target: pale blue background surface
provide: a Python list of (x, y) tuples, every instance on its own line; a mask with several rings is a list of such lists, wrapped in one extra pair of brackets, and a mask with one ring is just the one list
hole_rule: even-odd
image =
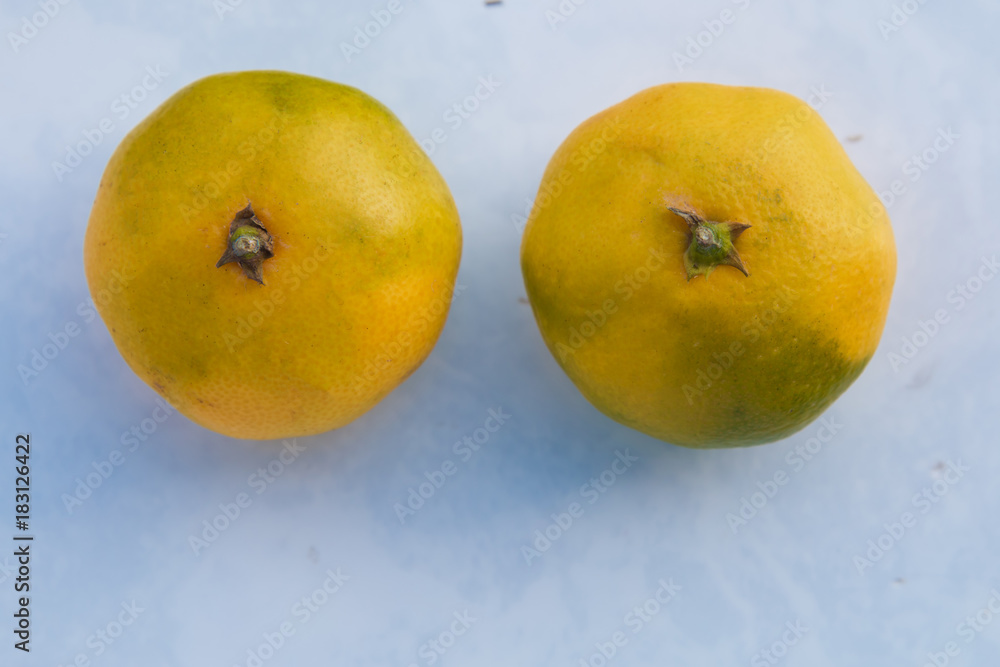
[[(974, 631), (959, 625), (985, 607), (1000, 584), (1000, 522), (997, 370), (1000, 281), (989, 282), (962, 308), (948, 295), (1000, 249), (997, 219), (1000, 96), (995, 1), (908, 3), (918, 11), (885, 39), (877, 23), (893, 13), (891, 2), (783, 3), (586, 2), (554, 27), (545, 14), (559, 3), (402, 2), (402, 11), (349, 63), (340, 49), (387, 2), (284, 3), (247, 0), (222, 16), (207, 0), (191, 3), (70, 2), (15, 51), (9, 38), (39, 6), (5, 1), (0, 6), (0, 148), (0, 266), (2, 270), (0, 541), (11, 544), (14, 434), (32, 432), (34, 651), (27, 657), (10, 648), (14, 597), (7, 546), (0, 547), (0, 665), (68, 665), (81, 653), (95, 665), (241, 665), (285, 621), (296, 631), (263, 665), (430, 665), (428, 642), (449, 629), (457, 612), (476, 619), (434, 665), (578, 665), (621, 630), (627, 638), (611, 665), (763, 665), (772, 644), (788, 666), (920, 665), (953, 640), (959, 652), (948, 664), (984, 666), (1000, 654), (1000, 617)], [(105, 161), (126, 132), (174, 91), (207, 73), (254, 68), (288, 69), (358, 86), (389, 106), (419, 140), (446, 130), (432, 157), (450, 185), (462, 217), (465, 239), (459, 295), (439, 344), (419, 371), (366, 416), (340, 431), (302, 440), (307, 449), (258, 494), (252, 474), (277, 456), (279, 444), (231, 441), (172, 415), (71, 513), (62, 498), (118, 448), (122, 434), (155, 414), (155, 394), (124, 365), (100, 320), (88, 321), (81, 247), (87, 217)], [(864, 374), (826, 414), (843, 427), (800, 471), (787, 454), (817, 434), (818, 422), (784, 442), (738, 451), (690, 451), (659, 442), (610, 422), (583, 399), (544, 348), (524, 296), (518, 261), (520, 220), (552, 152), (578, 122), (648, 86), (677, 79), (763, 85), (806, 97), (819, 86), (833, 94), (819, 110), (866, 178), (880, 192), (902, 184), (890, 208), (899, 252), (897, 287), (881, 347)], [(392, 508), (448, 458), (459, 470), (402, 526)], [(208, 548), (195, 555), (187, 539), (243, 491), (253, 502)], [(584, 514), (529, 566), (520, 549), (575, 501)], [(780, 470), (789, 480), (735, 535), (725, 517)], [(95, 150), (59, 181), (51, 165), (106, 117), (114, 125)], [(81, 329), (38, 376), (23, 382), (17, 370), (71, 321)], [(473, 458), (462, 462), (451, 446), (483, 425), (492, 407), (512, 415)], [(909, 363), (894, 370), (888, 358), (941, 308), (949, 319)], [(873, 566), (859, 573), (855, 559), (907, 510), (916, 520)], [(673, 57), (726, 8), (734, 20), (681, 72)], [(639, 459), (591, 505), (580, 487), (611, 465), (617, 449)], [(458, 128), (443, 114), (491, 75), (501, 86)], [(338, 569), (350, 579), (305, 621), (293, 606)], [(681, 588), (639, 631), (625, 617), (655, 593), (661, 579)], [(141, 82), (148, 66), (167, 75), (124, 119), (111, 105)], [(143, 611), (109, 647), (91, 638), (133, 600)], [(949, 129), (958, 136), (925, 172), (906, 164)], [(912, 499), (935, 483), (947, 494), (931, 506)], [(787, 622), (808, 628), (793, 646), (781, 645)], [(948, 461), (970, 468), (953, 484), (946, 483)]]

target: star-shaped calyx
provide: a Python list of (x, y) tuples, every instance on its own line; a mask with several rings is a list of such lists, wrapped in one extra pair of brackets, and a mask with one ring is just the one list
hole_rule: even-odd
[(693, 212), (670, 207), (669, 210), (687, 221), (690, 233), (689, 245), (683, 257), (688, 281), (699, 274), (706, 277), (717, 265), (729, 265), (741, 271), (745, 276), (749, 274), (734, 244), (738, 237), (752, 225), (736, 222), (720, 222), (708, 221)]
[(249, 202), (246, 207), (236, 214), (230, 225), (226, 250), (216, 265), (217, 268), (232, 262), (237, 262), (247, 277), (263, 285), (261, 264), (273, 256), (273, 238), (256, 216)]

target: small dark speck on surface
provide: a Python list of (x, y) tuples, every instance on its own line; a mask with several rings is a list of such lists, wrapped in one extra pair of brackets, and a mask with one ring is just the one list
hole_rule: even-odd
[(853, 143), (858, 142), (862, 140), (864, 135), (860, 134), (855, 134), (847, 137), (846, 137), (845, 141)]
[(932, 376), (932, 367), (926, 367), (917, 371), (912, 378), (905, 386), (909, 389), (919, 389), (928, 383)]
[(518, 302), (524, 304), (528, 304), (529, 302), (527, 298), (525, 297), (518, 297)]

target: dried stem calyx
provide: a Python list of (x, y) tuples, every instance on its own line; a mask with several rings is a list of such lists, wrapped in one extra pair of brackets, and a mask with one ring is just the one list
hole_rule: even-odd
[(232, 262), (238, 263), (247, 277), (263, 285), (261, 266), (265, 260), (273, 257), (273, 238), (256, 216), (249, 202), (246, 207), (238, 212), (230, 224), (228, 240), (226, 250), (216, 265), (217, 268)]
[(749, 274), (734, 244), (738, 237), (752, 225), (736, 222), (721, 222), (707, 221), (695, 213), (671, 207), (668, 209), (686, 221), (690, 232), (690, 243), (683, 257), (688, 281), (699, 274), (706, 277), (717, 265), (727, 265), (736, 268), (746, 276)]

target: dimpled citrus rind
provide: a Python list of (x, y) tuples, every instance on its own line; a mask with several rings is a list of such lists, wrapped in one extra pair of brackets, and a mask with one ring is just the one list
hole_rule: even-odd
[[(356, 89), (305, 76), (279, 72), (245, 72), (207, 77), (178, 92), (135, 128), (115, 151), (102, 179), (86, 232), (85, 261), (88, 283), (100, 313), (124, 359), (135, 372), (182, 413), (207, 428), (238, 438), (269, 439), (312, 434), (343, 426), (367, 411), (417, 368), (432, 349), (448, 314), (461, 252), (461, 231), (457, 211), (446, 184), (400, 122), (380, 103)], [(274, 256), (262, 263), (264, 286), (250, 280), (236, 263), (215, 267), (226, 247), (230, 222), (248, 204), (274, 239)], [(115, 292), (105, 288), (125, 284)]]
[[(655, 437), (687, 447), (732, 447), (770, 442), (794, 433), (822, 413), (860, 374), (876, 349), (884, 325), (895, 275), (895, 249), (887, 212), (817, 113), (801, 100), (773, 90), (684, 83), (651, 88), (585, 121), (564, 141), (548, 165), (523, 237), (521, 255), (525, 284), (542, 336), (556, 360), (588, 400), (610, 417)], [(688, 226), (670, 207), (696, 213), (708, 220), (750, 223), (734, 244), (750, 275), (729, 266), (718, 266), (706, 277), (687, 278), (682, 257), (691, 239)]]

